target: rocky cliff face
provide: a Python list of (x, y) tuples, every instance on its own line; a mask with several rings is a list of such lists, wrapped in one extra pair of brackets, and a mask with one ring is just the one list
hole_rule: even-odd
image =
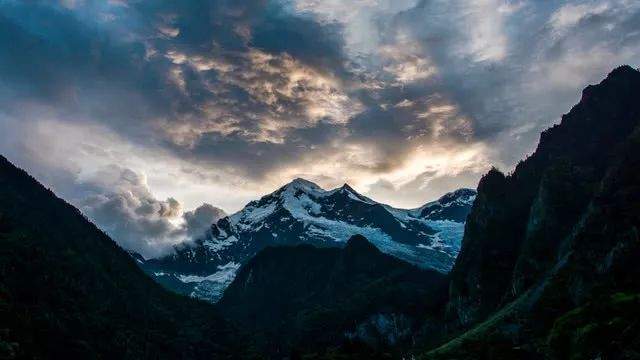
[(622, 67), (613, 71), (601, 84), (584, 89), (581, 101), (556, 125), (543, 133), (536, 152), (518, 165), (512, 174), (505, 176), (493, 169), (480, 181), (477, 198), (466, 225), (462, 248), (452, 273), (451, 296), (451, 311), (460, 323), (467, 324), (477, 321), (527, 289), (551, 266), (556, 262), (559, 248), (593, 198), (620, 145), (624, 143), (638, 123), (640, 114), (640, 104), (638, 97), (640, 86), (640, 73), (629, 67)]
[[(579, 104), (563, 117), (561, 123), (544, 132), (536, 152), (518, 165), (512, 174), (506, 176), (493, 169), (479, 183), (477, 199), (467, 220), (461, 251), (452, 271), (448, 311), (449, 319), (459, 328), (468, 328), (472, 324), (488, 320), (457, 340), (430, 354), (434, 358), (473, 358), (473, 351), (492, 351), (495, 358), (514, 356), (543, 356), (561, 358), (604, 355), (621, 356), (621, 351), (614, 352), (606, 342), (629, 345), (638, 340), (636, 335), (623, 336), (618, 331), (635, 331), (634, 320), (594, 315), (598, 310), (624, 314), (623, 307), (635, 303), (635, 296), (640, 290), (637, 274), (640, 268), (631, 260), (640, 256), (638, 233), (640, 226), (640, 107), (640, 72), (626, 66), (615, 70), (599, 84), (585, 88)], [(459, 345), (465, 341), (466, 350)]]

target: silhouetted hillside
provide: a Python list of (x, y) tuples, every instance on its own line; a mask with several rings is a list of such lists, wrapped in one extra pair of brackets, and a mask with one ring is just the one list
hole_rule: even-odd
[(269, 354), (287, 355), (292, 348), (294, 352), (326, 354), (338, 349), (352, 355), (391, 353), (409, 345), (435, 322), (441, 322), (442, 316), (439, 310), (445, 297), (446, 277), (436, 271), (424, 270), (381, 252), (364, 237), (357, 235), (352, 237), (344, 248), (318, 248), (308, 245), (289, 247), (269, 247), (259, 253), (243, 267), (225, 293), (219, 305), (227, 316), (264, 337), (264, 347)]
[(640, 357), (638, 298), (640, 291), (640, 267), (636, 262), (640, 255), (640, 107), (640, 72), (625, 66), (614, 70), (601, 84), (585, 88), (581, 101), (555, 126), (543, 133), (535, 153), (517, 166), (513, 173), (506, 176), (494, 169), (480, 180), (477, 197), (467, 221), (461, 252), (451, 273), (449, 319), (460, 329), (468, 329), (471, 324), (480, 325), (433, 353), (428, 357), (464, 359), (493, 358), (619, 359)]
[(141, 358), (165, 359), (176, 358), (236, 358), (239, 350), (232, 343), (238, 340), (230, 326), (218, 316), (213, 308), (209, 305), (170, 293), (155, 283), (142, 272), (127, 253), (121, 249), (107, 236), (84, 218), (78, 210), (58, 198), (23, 171), (15, 167), (4, 158), (0, 156), (0, 358), (51, 358), (55, 359), (78, 358), (136, 359)]

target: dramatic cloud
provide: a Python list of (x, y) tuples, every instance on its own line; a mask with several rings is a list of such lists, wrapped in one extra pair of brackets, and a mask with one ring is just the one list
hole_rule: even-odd
[(119, 241), (123, 247), (143, 253), (148, 256), (157, 255), (176, 242), (177, 229), (171, 220), (177, 218), (181, 212), (181, 206), (175, 199), (171, 198), (161, 201), (154, 198), (149, 191), (145, 178), (129, 169), (125, 169), (115, 166), (111, 166), (96, 173), (94, 178), (84, 184), (95, 188), (87, 196), (80, 200), (80, 209), (103, 228), (106, 232)]
[(5, 1), (0, 4), (0, 151), (80, 208), (124, 246), (153, 256), (176, 242), (197, 236), (219, 213), (205, 201), (230, 211), (296, 177), (305, 177), (327, 187), (347, 183), (379, 200), (406, 207), (417, 206), (459, 186), (472, 186), (492, 164), (507, 169), (534, 148), (541, 130), (552, 124), (578, 100), (582, 87), (600, 80), (610, 69), (625, 63), (637, 67), (640, 56), (640, 3), (626, 0), (564, 1), (502, 0), (302, 0), (190, 1), (79, 0), (71, 1)]
[[(200, 196), (207, 191), (197, 185), (197, 179), (207, 173), (198, 172), (195, 178), (189, 174), (190, 169), (184, 169), (181, 176), (170, 173), (179, 166), (165, 160), (166, 155), (129, 145), (112, 132), (98, 126), (79, 126), (53, 120), (3, 119), (0, 123), (0, 134), (11, 132), (14, 137), (6, 139), (2, 148), (11, 154), (11, 159), (31, 173), (61, 196), (75, 205), (125, 248), (151, 257), (166, 253), (177, 243), (192, 240), (202, 236), (211, 224), (224, 215), (223, 211), (208, 204), (202, 204), (194, 210), (183, 212), (181, 203), (171, 197), (159, 197), (151, 193), (150, 186), (146, 173), (155, 175), (156, 194), (166, 185), (165, 193), (170, 194), (184, 182), (196, 188), (195, 192)], [(33, 117), (37, 115), (38, 111), (32, 110)], [(52, 134), (62, 134), (65, 136), (52, 136)], [(138, 172), (131, 168), (143, 170)]]
[(223, 210), (206, 203), (191, 211), (186, 212), (182, 215), (185, 221), (184, 227), (188, 235), (192, 238), (196, 238), (201, 236), (205, 233), (207, 229), (211, 228), (211, 225), (227, 215)]
[(93, 178), (82, 185), (94, 187), (85, 197), (79, 200), (80, 209), (114, 238), (124, 247), (138, 252), (150, 257), (166, 253), (174, 244), (203, 237), (212, 224), (226, 215), (224, 211), (209, 204), (203, 204), (192, 211), (182, 212), (181, 204), (176, 199), (157, 200), (149, 191), (145, 177), (129, 169), (111, 166), (98, 171)]

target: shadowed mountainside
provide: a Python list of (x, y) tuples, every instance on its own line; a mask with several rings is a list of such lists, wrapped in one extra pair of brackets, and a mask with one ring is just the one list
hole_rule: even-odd
[(0, 157), (0, 320), (0, 358), (152, 358), (156, 359), (237, 358), (239, 353), (237, 333), (209, 305), (171, 293), (163, 289), (140, 270), (129, 255), (92, 224), (75, 208), (58, 198), (26, 173)]
[(364, 237), (357, 235), (350, 238), (344, 248), (318, 248), (308, 245), (289, 247), (269, 247), (259, 253), (242, 268), (218, 305), (225, 315), (264, 337), (264, 348), (267, 353), (286, 355), (288, 350), (325, 354), (338, 349), (354, 356), (371, 356), (385, 352), (393, 353), (412, 344), (425, 331), (437, 328), (434, 324), (442, 321), (442, 306), (446, 293), (447, 277), (433, 270), (424, 270), (381, 252)]
[(543, 133), (536, 152), (518, 165), (512, 174), (505, 175), (494, 169), (481, 179), (475, 203), (467, 220), (461, 252), (451, 273), (450, 296), (448, 312), (450, 322), (462, 330), (478, 324), (462, 336), (430, 354), (426, 358), (466, 359), (491, 358), (538, 358), (577, 359), (601, 357), (609, 359), (636, 358), (640, 356), (639, 313), (635, 310), (640, 292), (640, 269), (635, 260), (640, 257), (640, 113), (640, 72), (627, 66), (614, 69), (600, 84), (585, 88), (580, 102), (556, 125)]

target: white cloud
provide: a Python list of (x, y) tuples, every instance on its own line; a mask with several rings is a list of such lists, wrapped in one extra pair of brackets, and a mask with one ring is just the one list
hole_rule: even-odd
[(580, 21), (586, 17), (601, 14), (610, 9), (610, 4), (606, 3), (589, 3), (567, 4), (557, 9), (552, 15), (549, 21), (554, 30), (559, 31), (565, 31), (574, 26)]

